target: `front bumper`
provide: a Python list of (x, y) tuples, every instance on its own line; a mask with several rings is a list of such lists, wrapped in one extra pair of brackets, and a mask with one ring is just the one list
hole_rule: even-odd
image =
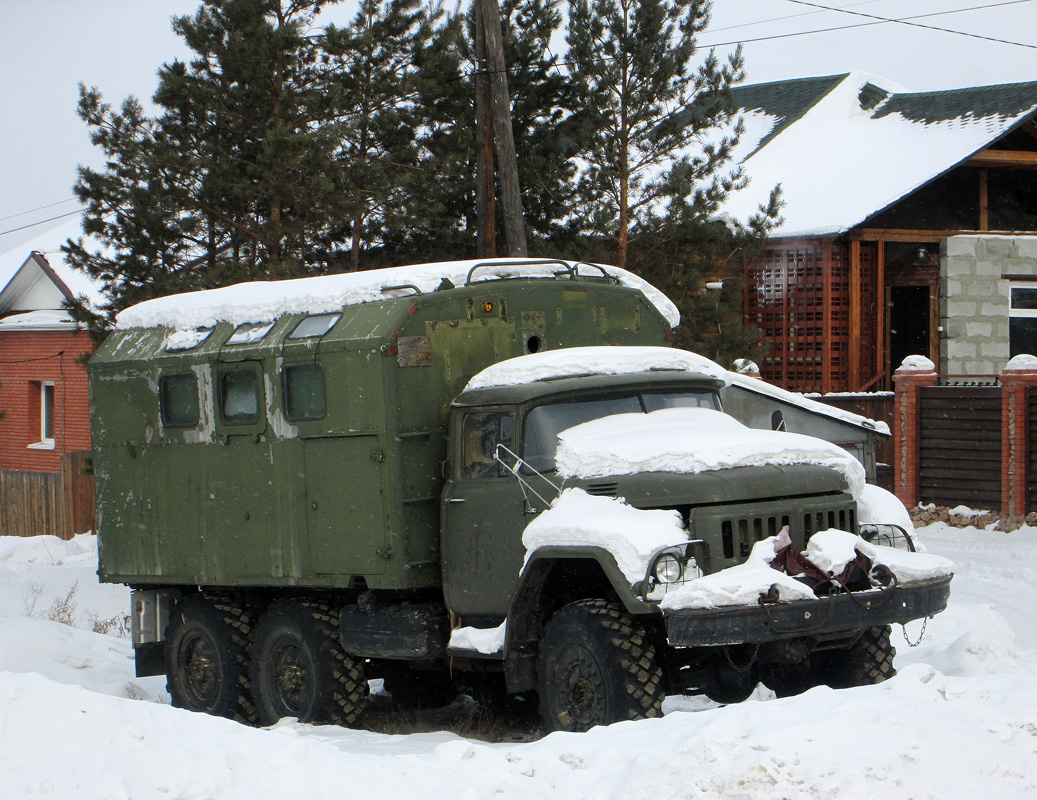
[(703, 609), (677, 609), (664, 612), (669, 645), (676, 647), (689, 647), (763, 643), (804, 637), (848, 633), (866, 628), (906, 622), (931, 616), (946, 609), (950, 591), (951, 576), (885, 588), (791, 602)]

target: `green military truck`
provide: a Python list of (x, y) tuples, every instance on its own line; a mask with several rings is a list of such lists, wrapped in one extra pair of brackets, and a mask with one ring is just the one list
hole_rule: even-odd
[[(666, 606), (667, 591), (744, 563), (759, 544), (784, 531), (798, 552), (822, 528), (879, 533), (879, 527), (861, 528), (848, 476), (825, 463), (751, 463), (694, 470), (661, 467), (566, 474), (554, 461), (561, 431), (602, 418), (670, 410), (719, 414), (723, 371), (668, 346), (677, 311), (658, 291), (624, 270), (565, 261), (495, 261), (434, 264), (275, 283), (250, 284), (148, 301), (125, 311), (89, 364), (101, 580), (131, 586), (133, 638), (139, 675), (166, 674), (174, 705), (267, 725), (286, 715), (314, 723), (353, 724), (365, 706), (370, 678), (382, 678), (392, 694), (441, 697), (460, 675), (501, 681), (510, 694), (538, 692), (548, 729), (573, 729), (659, 714), (664, 694), (702, 690), (721, 702), (744, 698), (760, 679), (787, 693), (821, 682), (846, 685), (883, 679), (890, 672), (889, 624), (930, 616), (946, 607), (950, 577), (946, 569), (899, 574), (886, 568), (839, 583), (822, 581), (808, 598), (767, 597), (732, 607)], [(551, 537), (530, 545), (522, 533), (564, 490), (646, 514), (666, 514), (670, 539), (631, 564), (607, 539)], [(469, 383), (490, 366), (522, 355), (534, 369)], [(618, 370), (601, 367), (612, 355), (643, 366)]]

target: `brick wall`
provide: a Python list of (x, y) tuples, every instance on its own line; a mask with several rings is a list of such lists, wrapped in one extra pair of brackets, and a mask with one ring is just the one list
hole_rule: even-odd
[[(4, 331), (0, 336), (0, 413), (0, 469), (60, 473), (62, 453), (90, 449), (89, 410), (86, 372), (81, 356), (93, 352), (93, 343), (85, 331)], [(41, 385), (46, 382), (54, 383), (54, 446), (50, 449), (30, 447), (41, 441)]]

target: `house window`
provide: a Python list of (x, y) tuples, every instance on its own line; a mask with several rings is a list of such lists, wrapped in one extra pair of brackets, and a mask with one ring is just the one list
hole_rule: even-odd
[(49, 443), (53, 445), (55, 436), (54, 429), (54, 410), (55, 386), (53, 382), (44, 382), (42, 385), (41, 398), (41, 443)]
[(1022, 354), (1037, 355), (1037, 283), (1010, 284), (1010, 313), (1009, 323), (1010, 357)]
[[(38, 422), (39, 440), (28, 447), (35, 449), (54, 449), (55, 445), (55, 384), (51, 382), (34, 382), (34, 391), (38, 393), (39, 411)], [(34, 413), (30, 420), (30, 424), (36, 426), (36, 418)]]

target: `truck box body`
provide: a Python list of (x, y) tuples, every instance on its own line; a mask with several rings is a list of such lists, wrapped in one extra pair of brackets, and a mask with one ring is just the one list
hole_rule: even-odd
[[(248, 292), (205, 336), (206, 326), (178, 331), (166, 325), (120, 328), (111, 334), (89, 365), (102, 575), (105, 581), (164, 585), (356, 587), (410, 589), (439, 585), (439, 504), (449, 404), (469, 379), (488, 364), (538, 349), (597, 344), (665, 344), (671, 324), (641, 290), (620, 284), (596, 268), (571, 274), (564, 264), (559, 277), (544, 277), (542, 266), (499, 280), (491, 268), (477, 270), (467, 286), (461, 280), (475, 263), (445, 265), (441, 273), (460, 282), (420, 294), (417, 286), (385, 290), (379, 299), (304, 312), (246, 321)], [(378, 272), (336, 277), (340, 282), (377, 283)]]

